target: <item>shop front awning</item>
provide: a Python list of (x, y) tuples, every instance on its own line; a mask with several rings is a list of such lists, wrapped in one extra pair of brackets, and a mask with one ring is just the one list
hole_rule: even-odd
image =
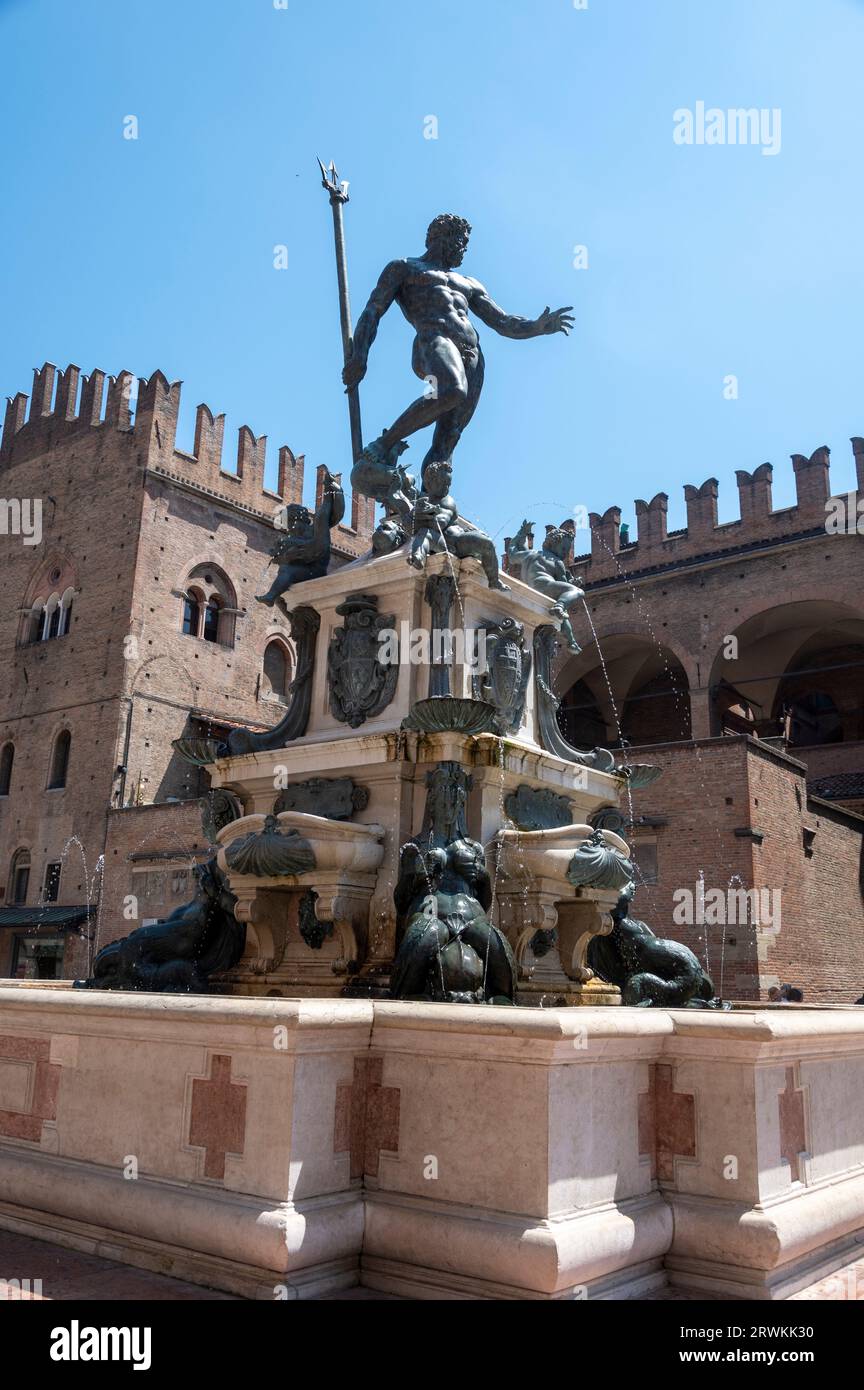
[(96, 906), (65, 906), (49, 905), (30, 907), (21, 905), (0, 908), (0, 928), (34, 929), (40, 928), (58, 931), (72, 930), (78, 928), (96, 914)]

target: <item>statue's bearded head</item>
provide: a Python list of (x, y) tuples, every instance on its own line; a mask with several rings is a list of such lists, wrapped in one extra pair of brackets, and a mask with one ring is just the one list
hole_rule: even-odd
[(451, 268), (461, 264), (467, 248), (472, 227), (466, 219), (454, 214), (447, 213), (435, 217), (428, 227), (426, 238), (426, 248), (434, 253), (444, 266)]

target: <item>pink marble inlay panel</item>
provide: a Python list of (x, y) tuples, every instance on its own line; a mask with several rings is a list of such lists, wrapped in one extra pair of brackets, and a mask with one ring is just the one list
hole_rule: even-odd
[(50, 1038), (26, 1037), (0, 1034), (0, 1065), (4, 1061), (30, 1064), (35, 1069), (29, 1109), (25, 1111), (0, 1110), (0, 1136), (27, 1140), (38, 1143), (41, 1139), (43, 1120), (54, 1120), (56, 1116), (61, 1067), (50, 1062)]
[(204, 1177), (224, 1180), (226, 1155), (239, 1156), (243, 1154), (245, 1142), (247, 1085), (231, 1081), (232, 1058), (228, 1055), (214, 1054), (211, 1058), (209, 1079), (193, 1079), (189, 1137), (189, 1144), (204, 1149)]
[(672, 1065), (659, 1063), (651, 1065), (649, 1073), (649, 1089), (638, 1096), (638, 1135), (639, 1153), (651, 1156), (651, 1176), (666, 1182), (674, 1181), (674, 1157), (696, 1157), (696, 1121), (695, 1098), (693, 1094), (679, 1093), (674, 1090), (674, 1069)]
[(350, 1152), (350, 1177), (377, 1176), (381, 1150), (399, 1151), (400, 1089), (382, 1086), (383, 1057), (355, 1057), (353, 1082), (337, 1085), (334, 1131), (334, 1153)]

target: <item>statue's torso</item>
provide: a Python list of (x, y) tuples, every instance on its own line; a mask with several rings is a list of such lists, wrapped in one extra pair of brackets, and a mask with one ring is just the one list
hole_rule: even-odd
[(475, 898), (464, 892), (458, 892), (448, 893), (439, 891), (437, 895), (437, 910), (439, 918), (455, 929), (485, 917), (482, 907)]
[(468, 313), (472, 281), (455, 271), (432, 268), (422, 260), (409, 258), (396, 300), (404, 315), (421, 337), (443, 335), (464, 346), (475, 348), (479, 340)]

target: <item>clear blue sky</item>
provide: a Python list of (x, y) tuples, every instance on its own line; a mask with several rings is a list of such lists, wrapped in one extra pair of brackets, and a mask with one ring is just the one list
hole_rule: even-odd
[[(684, 523), (681, 484), (719, 477), (721, 519), (738, 515), (734, 469), (775, 463), (775, 507), (795, 500), (789, 454), (831, 445), (835, 492), (854, 485), (849, 435), (864, 434), (861, 297), (864, 4), (856, 0), (598, 0), (457, 0), (410, 6), (395, 0), (288, 0), (284, 10), (265, 0), (0, 0), (0, 128), (3, 138), (1, 392), (29, 389), (31, 368), (44, 360), (146, 375), (157, 367), (185, 383), (178, 446), (191, 449), (195, 403), (226, 412), (231, 462), (240, 424), (267, 435), (269, 467), (281, 442), (347, 476), (350, 464), (329, 211), (314, 157), (335, 158), (353, 194), (346, 215), (354, 318), (388, 258), (422, 251), (425, 226), (439, 210), (463, 213), (476, 227), (465, 266), (508, 311), (533, 316), (546, 306), (575, 305), (575, 334), (513, 343), (480, 328), (487, 359), (487, 390), (456, 456), (455, 494), (463, 511), (502, 537), (524, 516), (559, 521), (578, 504), (599, 511), (616, 502), (631, 522), (633, 497), (670, 493), (670, 527)], [(395, 308), (383, 323), (361, 392), (366, 439), (374, 437), (419, 391), (409, 366), (411, 331)], [(773, 158), (755, 147), (674, 144), (673, 111), (696, 105), (781, 109), (782, 147)], [(589, 269), (573, 269), (573, 245), (588, 246)], [(288, 270), (273, 269), (273, 246), (288, 245)], [(139, 140), (123, 139), (124, 116), (139, 118)], [(739, 399), (723, 399), (726, 374), (739, 377)], [(424, 139), (426, 116), (438, 117), (438, 140)], [(406, 459), (418, 463), (427, 445), (419, 435)]]

